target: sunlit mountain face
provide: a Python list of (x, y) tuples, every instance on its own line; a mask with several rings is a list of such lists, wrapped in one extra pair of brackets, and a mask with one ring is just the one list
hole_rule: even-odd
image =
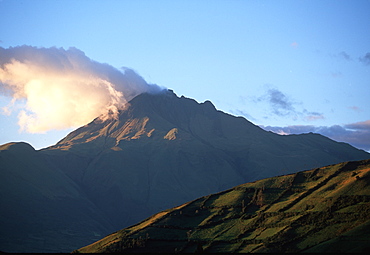
[(244, 183), (342, 162), (370, 158), (369, 154), (344, 143), (339, 143), (318, 134), (289, 135), (283, 136), (263, 130), (242, 117), (236, 117), (217, 110), (210, 101), (199, 103), (192, 99), (177, 96), (173, 91), (167, 90), (161, 92), (140, 94), (132, 99), (113, 116), (102, 118), (98, 116), (94, 121), (72, 132), (54, 146), (37, 151), (26, 143), (14, 143), (2, 145), (0, 150), (1, 196), (0, 201), (4, 206), (0, 213), (1, 226), (0, 250), (8, 252), (69, 252), (98, 240), (112, 232), (132, 225), (155, 213), (207, 195), (225, 190)]
[(202, 197), (171, 209), (160, 212), (135, 225), (116, 232), (90, 245), (75, 251), (85, 253), (122, 252), (157, 253), (192, 253), (196, 252), (215, 253), (275, 253), (298, 252), (321, 253), (331, 252), (340, 253), (346, 252), (355, 253), (370, 252), (370, 185), (370, 160), (354, 162), (348, 162), (282, 176), (269, 178), (250, 183), (243, 184), (222, 192)]

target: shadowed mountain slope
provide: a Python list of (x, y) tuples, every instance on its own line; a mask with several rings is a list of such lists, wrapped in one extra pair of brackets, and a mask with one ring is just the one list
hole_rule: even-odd
[(61, 171), (44, 159), (43, 155), (34, 150), (28, 143), (10, 143), (0, 146), (0, 242), (1, 250), (8, 252), (67, 252), (79, 245), (89, 242), (92, 238), (97, 240), (106, 234), (106, 232), (113, 229), (109, 222), (103, 216), (98, 208), (89, 200), (81, 189), (68, 177)]
[[(370, 154), (344, 143), (339, 143), (317, 134), (282, 136), (263, 130), (242, 117), (236, 117), (216, 110), (211, 102), (198, 103), (192, 99), (176, 96), (171, 90), (156, 94), (141, 94), (130, 101), (117, 117), (104, 120), (98, 118), (86, 125), (72, 132), (54, 146), (38, 151), (23, 143), (3, 145), (0, 154), (1, 195), (0, 202), (2, 208), (0, 215), (1, 224), (0, 250), (6, 251), (25, 252), (30, 251), (49, 252), (52, 246), (58, 251), (67, 252), (92, 242), (101, 236), (131, 225), (157, 212), (192, 200), (198, 197), (221, 191), (246, 182), (345, 161), (366, 159), (370, 158)], [(23, 241), (19, 249), (19, 240)]]
[(199, 103), (192, 99), (176, 96), (171, 90), (158, 94), (142, 94), (133, 99), (119, 114), (118, 118), (104, 121), (97, 119), (73, 132), (54, 146), (41, 152), (53, 157), (67, 175), (82, 186), (92, 201), (107, 214), (112, 224), (118, 228), (130, 225), (158, 211), (175, 206), (200, 196), (220, 191), (249, 181), (341, 162), (351, 160), (359, 160), (369, 158), (369, 154), (344, 143), (339, 143), (317, 134), (282, 136), (263, 130), (241, 117), (236, 117), (216, 110), (211, 102)]
[(143, 253), (158, 252), (162, 253), (171, 252), (225, 252), (229, 253), (290, 252), (368, 252), (370, 248), (370, 160), (348, 162), (282, 176), (265, 179), (241, 185), (219, 193), (203, 197), (174, 208), (160, 212), (141, 222), (128, 228), (116, 232), (88, 246), (81, 248), (76, 252), (138, 252)]

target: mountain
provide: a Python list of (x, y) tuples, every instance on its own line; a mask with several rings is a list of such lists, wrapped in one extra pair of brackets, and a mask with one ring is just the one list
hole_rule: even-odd
[(142, 94), (133, 99), (116, 119), (102, 120), (98, 118), (89, 124), (74, 131), (54, 146), (42, 151), (43, 154), (56, 156), (62, 158), (61, 169), (73, 180), (82, 186), (93, 202), (104, 211), (114, 226), (123, 227), (134, 223), (158, 211), (166, 209), (201, 196), (227, 189), (239, 184), (281, 174), (294, 172), (350, 160), (358, 160), (370, 158), (369, 154), (344, 143), (339, 143), (317, 134), (282, 136), (264, 130), (241, 117), (236, 117), (216, 110), (211, 102), (199, 103), (192, 99), (176, 96), (171, 90), (161, 94)]
[(216, 253), (254, 253), (317, 252), (321, 253), (328, 252), (340, 253), (345, 252), (353, 253), (370, 251), (370, 160), (343, 163), (287, 175), (269, 178), (241, 185), (219, 193), (206, 196), (165, 211), (160, 212), (137, 224), (114, 233), (88, 246), (79, 249), (74, 252), (89, 253), (115, 252), (164, 253), (191, 253), (195, 252)]
[(0, 244), (0, 250), (8, 252), (54, 252), (69, 251), (78, 245), (89, 242), (93, 239), (97, 240), (113, 229), (97, 207), (89, 200), (80, 187), (60, 170), (43, 158), (42, 154), (26, 143), (11, 143), (0, 146)]
[(107, 119), (97, 118), (90, 123), (72, 132), (55, 145), (39, 151), (24, 143), (14, 143), (3, 145), (0, 151), (1, 220), (0, 250), (14, 252), (67, 252), (90, 243), (109, 233), (136, 223), (157, 212), (181, 204), (199, 197), (224, 190), (246, 182), (352, 160), (369, 159), (370, 154), (344, 143), (339, 143), (317, 134), (309, 134), (282, 136), (263, 130), (242, 117), (236, 117), (217, 110), (210, 101), (199, 103), (192, 99), (177, 96), (171, 90), (155, 94), (142, 93), (131, 100), (117, 115)]

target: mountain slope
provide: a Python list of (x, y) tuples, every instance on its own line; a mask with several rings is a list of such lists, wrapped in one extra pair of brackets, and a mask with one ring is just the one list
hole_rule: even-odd
[(0, 246), (2, 251), (11, 252), (67, 252), (79, 245), (84, 245), (105, 235), (107, 231), (112, 231), (113, 229), (94, 204), (90, 202), (81, 189), (68, 177), (61, 171), (50, 164), (36, 151), (29, 145), (25, 143), (11, 143), (0, 146), (0, 188)]
[(237, 252), (368, 252), (370, 248), (370, 160), (338, 164), (283, 176), (275, 177), (244, 184), (222, 192), (200, 198), (182, 205), (159, 213), (133, 226), (116, 232), (91, 245), (81, 248), (76, 252), (139, 252), (143, 253), (158, 252)]
[(217, 192), (249, 181), (341, 162), (351, 160), (359, 160), (369, 158), (369, 153), (358, 150), (347, 144), (336, 142), (317, 134), (282, 136), (265, 131), (243, 118), (229, 115), (216, 110), (210, 101), (199, 104), (194, 100), (183, 97), (178, 97), (171, 91), (159, 94), (142, 94), (133, 99), (120, 113), (117, 119), (109, 119), (104, 121), (97, 119), (73, 132), (54, 146), (42, 151), (46, 155), (56, 157), (53, 161), (60, 164), (64, 172), (84, 189), (90, 198), (108, 217), (112, 224), (118, 229), (134, 223), (158, 211), (163, 210), (207, 194)]
[(205, 195), (221, 191), (246, 182), (345, 161), (370, 158), (370, 154), (343, 143), (339, 143), (317, 134), (282, 136), (263, 130), (242, 117), (235, 117), (216, 110), (211, 102), (198, 103), (194, 100), (183, 97), (177, 97), (171, 90), (156, 94), (142, 94), (132, 99), (126, 107), (114, 118), (103, 120), (99, 118), (72, 132), (54, 146), (38, 151), (23, 143), (15, 143), (2, 146), (0, 152), (1, 197), (0, 202), (2, 209), (0, 213), (1, 227), (0, 250), (18, 252), (33, 251), (38, 252), (69, 251), (92, 242), (101, 236), (136, 223), (157, 212), (186, 202)]

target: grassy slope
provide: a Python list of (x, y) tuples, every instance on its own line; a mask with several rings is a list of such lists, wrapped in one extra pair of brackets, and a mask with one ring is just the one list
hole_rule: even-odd
[(114, 233), (95, 243), (80, 249), (75, 252), (108, 252), (112, 251), (141, 252), (191, 252), (203, 250), (207, 252), (309, 252), (348, 251), (357, 252), (366, 251), (370, 246), (370, 232), (368, 227), (370, 223), (370, 160), (338, 164), (293, 174), (265, 179), (251, 183), (247, 183), (226, 191), (200, 198), (184, 205), (157, 214), (138, 224)]

